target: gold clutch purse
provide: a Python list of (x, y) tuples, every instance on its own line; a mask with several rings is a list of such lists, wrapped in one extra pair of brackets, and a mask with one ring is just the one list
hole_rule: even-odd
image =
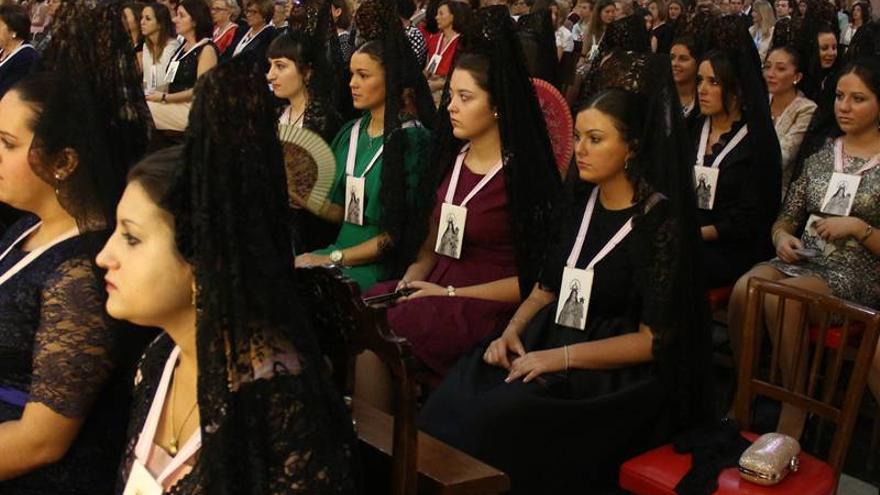
[(800, 453), (800, 446), (797, 440), (789, 436), (778, 433), (769, 433), (761, 436), (747, 449), (743, 453), (739, 461), (739, 471), (742, 478), (750, 482), (767, 486), (776, 484), (783, 480), (790, 472), (797, 471), (799, 466), (798, 454)]

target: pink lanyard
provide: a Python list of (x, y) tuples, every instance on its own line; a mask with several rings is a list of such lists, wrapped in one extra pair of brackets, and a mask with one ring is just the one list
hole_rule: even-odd
[[(835, 157), (834, 164), (835, 172), (844, 173), (843, 141), (842, 138), (837, 138), (834, 145)], [(856, 175), (861, 176), (861, 175), (877, 166), (880, 161), (880, 152), (871, 158), (865, 165), (852, 175)]]
[[(469, 149), (469, 144), (466, 144), (462, 149), (457, 157), (451, 178), (445, 197), (445, 203), (453, 204), (453, 202), (463, 163)], [(489, 171), (470, 192), (464, 199), (459, 206), (463, 207), (498, 174), (503, 167), (503, 159)]]
[[(150, 449), (154, 441), (159, 422), (166, 398), (172, 375), (180, 353), (180, 348), (176, 345), (168, 359), (147, 417), (136, 445), (135, 452), (136, 459), (146, 466), (150, 453)], [(199, 427), (155, 480), (162, 485), (187, 461), (197, 453), (201, 446), (201, 430)]]

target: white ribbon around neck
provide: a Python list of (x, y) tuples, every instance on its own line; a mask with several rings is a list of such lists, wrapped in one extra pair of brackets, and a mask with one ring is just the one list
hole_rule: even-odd
[[(466, 144), (460, 152), (457, 158), (445, 197), (445, 203), (453, 204), (453, 202), (463, 164), (469, 149), (470, 145)], [(469, 201), (489, 183), (503, 168), (503, 160), (501, 160), (482, 178), (463, 200), (459, 206), (465, 207)]]
[[(346, 158), (346, 176), (354, 176), (354, 172), (357, 150), (357, 145), (359, 137), (361, 124), (364, 118), (359, 118), (353, 125), (349, 140), (348, 154)], [(384, 144), (379, 147), (360, 177), (365, 177), (373, 167), (383, 152), (384, 148)], [(415, 127), (422, 125), (416, 120), (405, 121), (401, 126), (403, 129)]]
[(7, 56), (0, 61), (0, 68), (7, 62), (13, 58), (19, 52), (27, 48), (36, 50), (33, 46), (26, 42), (25, 42), (20, 45)]
[[(720, 153), (712, 160), (711, 168), (718, 168), (725, 158), (746, 136), (748, 132), (748, 126), (744, 124), (724, 147)], [(709, 136), (711, 125), (711, 118), (707, 117), (704, 122), (696, 158), (696, 166), (702, 167), (704, 162)]]
[(239, 42), (234, 50), (233, 55), (234, 56), (239, 54), (255, 39), (265, 30), (271, 26), (267, 24), (257, 32), (252, 34), (250, 32), (245, 35)]
[[(13, 276), (22, 270), (44, 253), (54, 246), (79, 234), (79, 230), (74, 227), (36, 249), (32, 250), (8, 270), (0, 276), (0, 285), (2, 285)], [(5, 259), (14, 248), (31, 234), (40, 228), (43, 222), (37, 222), (34, 226), (28, 229), (13, 242), (0, 256), (0, 262)]]
[(178, 62), (184, 59), (199, 47), (205, 45), (212, 40), (209, 38), (204, 38), (196, 43), (196, 44), (184, 53), (182, 54), (185, 43), (180, 45), (180, 46), (176, 51), (174, 55), (171, 60), (171, 62)]
[[(842, 138), (836, 138), (834, 146), (834, 153), (835, 151), (834, 164), (835, 172), (844, 173), (843, 140)], [(864, 165), (857, 171), (850, 175), (861, 175), (877, 166), (880, 161), (880, 153), (875, 155)]]
[[(576, 240), (567, 260), (566, 266), (570, 268), (575, 268), (589, 228), (594, 211), (599, 192), (599, 187), (595, 186), (588, 201)], [(587, 266), (585, 270), (591, 270), (619, 244), (633, 229), (632, 220), (632, 216), (592, 259)]]
[[(179, 346), (175, 346), (168, 358), (162, 376), (147, 417), (135, 448), (135, 458), (146, 466), (154, 440), (166, 399), (172, 376), (181, 351)], [(185, 463), (198, 452), (201, 446), (201, 430), (199, 426), (156, 479), (161, 486)]]

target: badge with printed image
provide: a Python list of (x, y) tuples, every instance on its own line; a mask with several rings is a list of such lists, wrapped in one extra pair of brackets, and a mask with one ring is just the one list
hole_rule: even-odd
[(443, 203), (441, 209), (440, 217), (435, 248), (436, 253), (456, 259), (459, 259), (461, 254), (467, 216), (467, 208), (447, 203)]
[(560, 289), (555, 322), (559, 325), (584, 331), (585, 327), (593, 282), (594, 272), (591, 268), (589, 270), (565, 267), (563, 273), (562, 284)]
[(139, 460), (135, 459), (132, 465), (132, 469), (124, 489), (123, 495), (161, 495), (165, 492), (163, 488), (149, 472)]
[(442, 55), (436, 54), (431, 57), (427, 66), (426, 72), (427, 72), (429, 76), (434, 76), (439, 66), (442, 59)]
[(838, 216), (849, 216), (855, 196), (861, 180), (861, 176), (834, 172), (829, 183), (822, 202), (821, 212), (826, 214)]
[(170, 62), (166, 71), (164, 83), (168, 84), (173, 83), (175, 79), (177, 71), (178, 71), (180, 62), (178, 61)]
[(808, 219), (803, 233), (801, 238), (801, 242), (804, 250), (813, 250), (821, 256), (828, 256), (834, 253), (839, 247), (833, 242), (827, 241), (820, 237), (816, 230), (816, 222), (824, 218), (818, 215), (812, 214)]
[(714, 206), (715, 196), (716, 195), (719, 169), (714, 167), (694, 166), (695, 192), (698, 208), (705, 210), (712, 210)]
[(365, 178), (359, 177), (347, 176), (346, 180), (345, 201), (345, 221), (362, 227), (363, 223), (364, 196), (365, 186)]

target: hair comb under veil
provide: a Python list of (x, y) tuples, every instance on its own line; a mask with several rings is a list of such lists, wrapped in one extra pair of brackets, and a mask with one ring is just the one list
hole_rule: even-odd
[[(272, 97), (250, 54), (245, 54), (215, 68), (198, 82), (183, 151), (183, 164), (166, 206), (174, 214), (177, 248), (193, 267), (198, 287), (196, 302), (197, 310), (198, 400), (203, 434), (201, 456), (192, 474), (200, 485), (193, 493), (228, 494), (288, 494), (297, 485), (296, 493), (354, 492), (357, 477), (351, 462), (357, 444), (344, 406), (323, 372), (323, 365), (305, 313), (297, 302), (289, 231), (285, 222), (287, 207), (286, 179), (280, 145), (276, 133)], [(301, 401), (303, 408), (291, 407), (291, 401)]]
[(605, 70), (604, 63), (612, 53), (618, 51), (640, 53), (647, 53), (651, 52), (649, 35), (645, 27), (644, 20), (635, 15), (631, 15), (614, 21), (608, 25), (607, 31), (601, 40), (595, 61), (588, 73), (581, 87), (580, 100), (585, 101), (586, 95), (591, 93), (597, 86), (597, 79), (602, 77)]
[(111, 161), (126, 173), (145, 153), (153, 131), (153, 122), (143, 94), (142, 81), (130, 37), (121, 22), (123, 7), (122, 2), (116, 1), (91, 7), (82, 0), (71, 0), (62, 3), (53, 22), (54, 32), (39, 64), (43, 70), (65, 74), (69, 77), (78, 79), (88, 86), (103, 128), (106, 133), (106, 142)]
[[(539, 103), (522, 56), (522, 50), (508, 11), (503, 5), (479, 9), (475, 15), (475, 21), (464, 35), (455, 60), (467, 54), (480, 56), (488, 62), (488, 84), (492, 102), (497, 112), (509, 205), (511, 228), (514, 240), (521, 294), (528, 294), (535, 282), (545, 248), (551, 233), (551, 216), (552, 204), (559, 190), (560, 180), (554, 154)], [(432, 197), (446, 175), (464, 143), (454, 136), (447, 108), (449, 101), (449, 85), (447, 81), (437, 118), (436, 144), (428, 188), (423, 194)]]
[[(365, 0), (360, 6), (357, 13), (358, 39), (380, 43), (382, 47), (386, 95), (385, 110), (383, 164), (381, 172), (382, 187), (379, 194), (382, 207), (381, 227), (392, 239), (383, 253), (383, 264), (389, 278), (399, 277), (414, 259), (421, 245), (426, 227), (424, 219), (417, 213), (422, 207), (411, 208), (406, 201), (408, 187), (404, 170), (404, 157), (416, 153), (422, 153), (420, 160), (427, 161), (428, 149), (416, 149), (401, 129), (401, 115), (408, 110), (425, 127), (432, 128), (435, 120), (435, 108), (427, 82), (405, 36), (401, 22), (397, 15), (396, 4), (390, 0)], [(424, 201), (420, 196), (415, 201)]]
[[(652, 314), (652, 329), (655, 335), (654, 352), (666, 388), (672, 397), (679, 423), (673, 426), (678, 432), (714, 418), (714, 396), (710, 370), (711, 343), (709, 337), (709, 314), (701, 274), (701, 240), (696, 216), (691, 147), (682, 117), (668, 56), (618, 51), (611, 53), (586, 102), (606, 91), (621, 90), (628, 92), (642, 114), (631, 119), (637, 147), (628, 175), (637, 185), (637, 201), (647, 200), (653, 193), (659, 193), (666, 199), (652, 207), (666, 209), (665, 221), (661, 225), (633, 231), (639, 235), (657, 235), (662, 239), (643, 238), (638, 241), (646, 278), (640, 281), (644, 289), (655, 295), (648, 312)], [(562, 215), (580, 215), (591, 185), (580, 180), (574, 167), (568, 178)], [(649, 220), (640, 215), (635, 222)]]

